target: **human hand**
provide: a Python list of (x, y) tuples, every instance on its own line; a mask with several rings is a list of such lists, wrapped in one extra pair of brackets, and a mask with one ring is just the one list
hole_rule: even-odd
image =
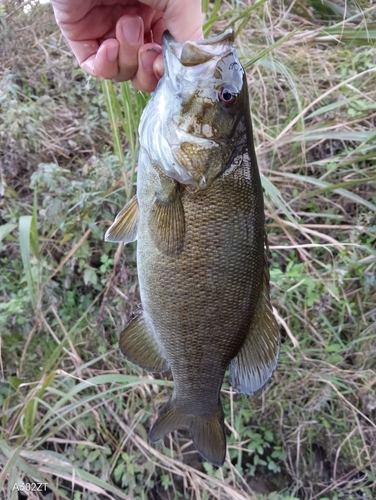
[(90, 75), (103, 79), (113, 79), (117, 81), (131, 80), (136, 88), (143, 91), (153, 91), (164, 69), (161, 53), (162, 34), (167, 28), (177, 41), (196, 40), (202, 36), (201, 0), (79, 0), (51, 0), (56, 20), (62, 32), (83, 70)]

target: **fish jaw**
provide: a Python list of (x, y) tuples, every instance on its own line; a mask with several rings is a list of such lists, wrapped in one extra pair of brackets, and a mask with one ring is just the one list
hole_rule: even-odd
[[(221, 174), (229, 167), (238, 139), (239, 134), (244, 132), (245, 127), (240, 118), (243, 111), (243, 102), (248, 89), (244, 81), (244, 72), (233, 47), (233, 31), (229, 30), (221, 36), (211, 40), (177, 43), (167, 31), (163, 38), (163, 52), (165, 64), (165, 74), (160, 81), (142, 116), (139, 130), (141, 147), (148, 152), (151, 163), (158, 164), (165, 174), (182, 184), (195, 189), (205, 189)], [(223, 106), (219, 97), (221, 91), (226, 85), (230, 85), (237, 100), (236, 105), (230, 108)]]

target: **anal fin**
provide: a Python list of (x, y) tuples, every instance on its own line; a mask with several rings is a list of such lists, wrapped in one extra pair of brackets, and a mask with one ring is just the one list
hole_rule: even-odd
[(142, 312), (141, 308), (120, 335), (119, 342), (119, 346), (121, 351), (126, 358), (133, 363), (150, 372), (161, 372), (166, 371), (169, 367), (168, 363), (162, 356), (152, 335), (149, 331)]
[(126, 244), (136, 240), (137, 239), (138, 219), (139, 213), (138, 200), (135, 194), (128, 203), (118, 214), (114, 222), (107, 231), (105, 235), (105, 241), (114, 242), (123, 242)]
[(277, 365), (280, 346), (280, 337), (278, 324), (273, 314), (269, 293), (268, 248), (266, 244), (265, 253), (264, 272), (260, 297), (247, 335), (244, 343), (238, 354), (230, 363), (230, 371), (229, 376), (231, 385), (235, 391), (252, 396), (260, 392), (264, 387), (271, 377)]

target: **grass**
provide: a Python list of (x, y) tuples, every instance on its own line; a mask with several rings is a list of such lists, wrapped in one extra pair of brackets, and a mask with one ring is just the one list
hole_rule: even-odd
[(3, 499), (25, 498), (21, 489), (34, 480), (48, 484), (46, 492), (29, 492), (29, 498), (96, 499), (303, 499), (373, 499), (376, 493), (376, 308), (376, 244), (375, 35), (376, 7), (366, 1), (298, 1), (218, 2), (204, 2), (206, 34), (216, 33), (231, 25), (238, 31), (237, 50), (247, 70), (258, 159), (262, 170), (271, 254), (272, 300), (284, 339), (278, 368), (264, 395), (251, 399), (233, 393), (225, 379), (223, 394), (228, 440), (228, 457), (221, 470), (200, 461), (185, 433), (176, 432), (159, 445), (151, 446), (146, 438), (156, 410), (167, 399), (172, 383), (169, 377), (157, 380), (125, 361), (118, 353), (117, 336), (139, 303), (134, 243), (124, 248), (103, 242), (103, 234), (133, 192), (137, 157), (137, 121), (148, 98), (124, 84), (99, 83), (85, 76), (76, 66), (57, 29), (48, 6), (32, 5), (27, 14), (8, 1), (0, 7), (1, 22), (0, 81), (0, 318), (0, 402), (2, 406), (0, 432), (0, 490)]

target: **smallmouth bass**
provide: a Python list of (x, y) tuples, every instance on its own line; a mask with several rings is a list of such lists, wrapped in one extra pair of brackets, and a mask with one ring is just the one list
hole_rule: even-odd
[(120, 350), (128, 360), (151, 372), (162, 372), (170, 368), (174, 379), (174, 391), (169, 401), (162, 409), (150, 432), (150, 441), (156, 442), (175, 429), (188, 429), (194, 444), (205, 459), (218, 466), (224, 463), (226, 451), (223, 410), (220, 400), (220, 390), (225, 372), (228, 367), (231, 385), (237, 391), (251, 396), (262, 390), (276, 368), (280, 342), (278, 326), (272, 312), (269, 296), (268, 250), (265, 229), (263, 195), (253, 142), (246, 74), (233, 48), (234, 34), (231, 29), (219, 36), (195, 42), (177, 43), (167, 31), (163, 37), (165, 72), (143, 113), (139, 129), (141, 147), (138, 166), (137, 193), (120, 213), (106, 234), (106, 240), (128, 243), (137, 239), (137, 265), (142, 305), (119, 338)]

